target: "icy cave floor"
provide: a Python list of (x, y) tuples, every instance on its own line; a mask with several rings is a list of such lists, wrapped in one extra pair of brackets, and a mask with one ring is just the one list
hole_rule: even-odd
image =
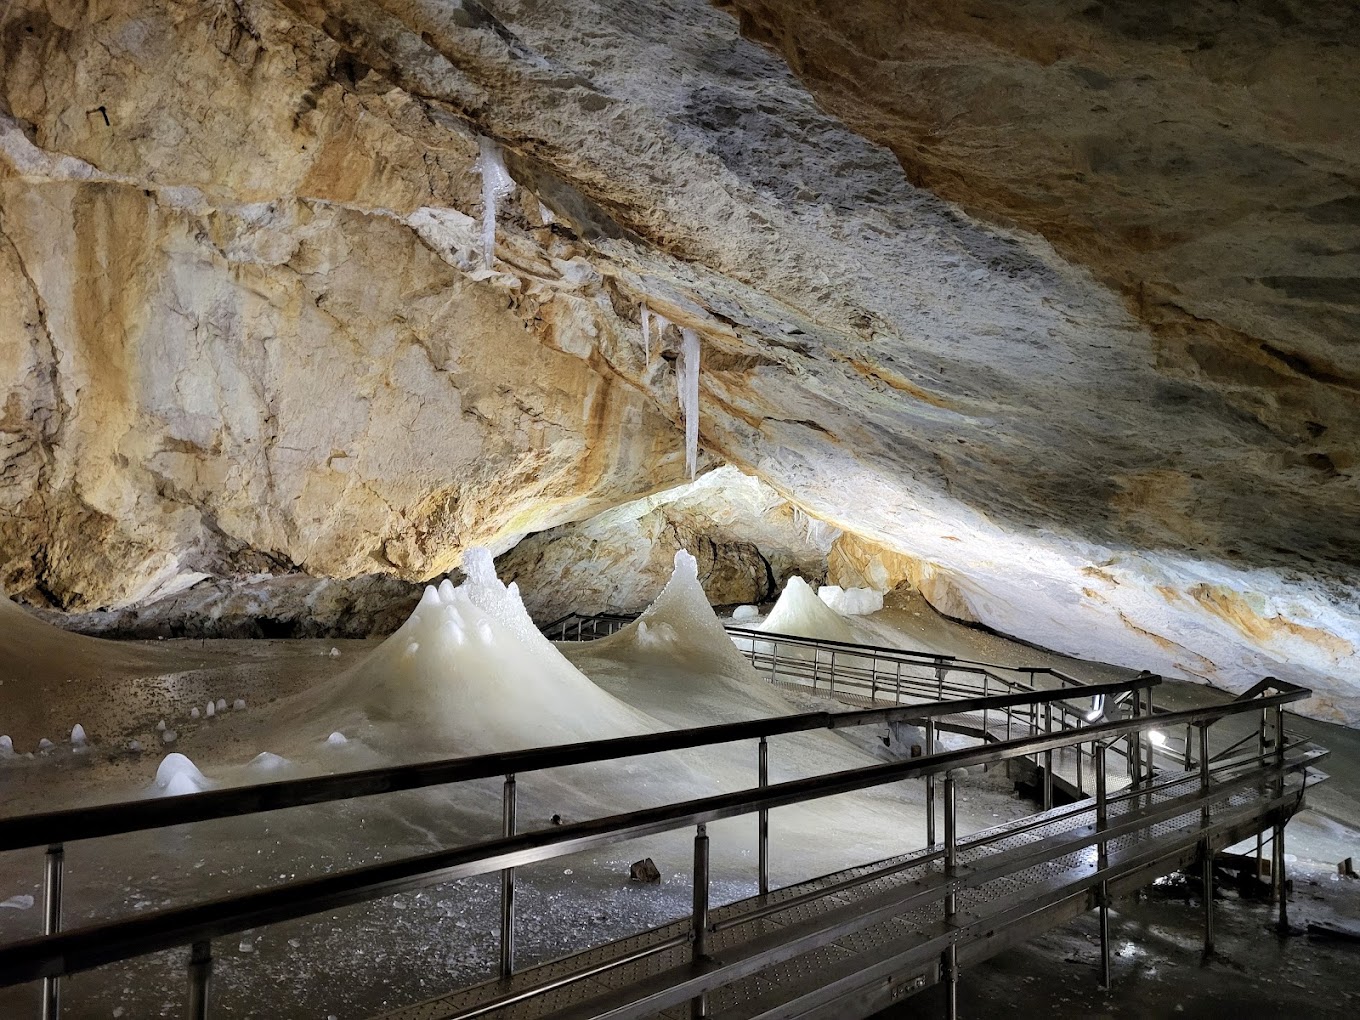
[[(63, 715), (52, 739), (79, 721), (95, 736), (90, 751), (56, 750), (0, 764), (7, 814), (154, 793), (155, 764), (172, 748), (188, 754), (210, 778), (233, 783), (430, 757), (441, 742), (402, 721), (397, 706), (414, 697), (417, 716), (431, 711), (422, 677), (410, 634), (388, 642), (159, 642), (116, 646), (130, 661), (108, 663), (106, 651), (44, 633), (19, 643), (48, 657), (0, 689), (0, 710), (27, 685), (43, 684), (46, 710)], [(1224, 901), (1220, 958), (1200, 969), (1198, 905), (1159, 898), (1120, 905), (1115, 997), (1095, 989), (1089, 917), (970, 972), (962, 994), (968, 1015), (993, 1015), (1000, 1004), (1060, 1016), (1207, 1016), (1200, 997), (1261, 1004), (1261, 1016), (1331, 1015), (1347, 1006), (1355, 949), (1268, 936), (1269, 907)], [(135, 914), (497, 835), (500, 822), (499, 783), (402, 794), (70, 845), (67, 849), (67, 926)], [(217, 944), (213, 1016), (278, 1018), (369, 1016), (491, 975), (497, 951), (495, 877), (452, 883), (254, 932)], [(694, 725), (803, 709), (806, 699), (787, 697), (746, 671), (689, 600), (670, 605), (672, 623), (694, 612), (694, 627), (650, 630), (563, 649), (616, 727)], [(519, 869), (518, 960), (525, 966), (685, 915), (689, 908), (690, 833), (674, 833)], [(541, 828), (554, 813), (569, 821), (670, 799), (754, 784), (754, 747), (519, 777), (521, 826)], [(917, 847), (925, 841), (920, 783), (773, 813), (772, 880), (786, 884)], [(1310, 794), (1310, 807), (1288, 827), (1296, 924), (1313, 913), (1357, 917), (1357, 882), (1330, 881), (1335, 861), (1360, 849), (1360, 802), (1360, 733), (1296, 718), (1291, 723), (1334, 751), (1325, 767), (1336, 779)], [(1005, 663), (1050, 664), (1092, 680), (1128, 675), (1127, 671), (1053, 656), (940, 618), (917, 600), (905, 600), (869, 617), (848, 618), (856, 639)], [(76, 976), (64, 984), (67, 1018), (178, 1016), (183, 1010), (185, 952), (153, 956)], [(0, 854), (0, 941), (39, 932), (41, 860), (38, 849)], [(811, 733), (772, 742), (772, 780), (868, 763), (874, 741)], [(754, 821), (736, 820), (713, 826), (713, 901), (723, 903), (755, 893)], [(969, 776), (960, 797), (965, 833), (1032, 812), (996, 773)], [(0, 989), (0, 1017), (36, 1015), (37, 989)], [(1158, 697), (1177, 707), (1225, 696), (1194, 684), (1167, 684)], [(411, 674), (395, 699), (371, 673), (383, 654)], [(627, 882), (629, 863), (652, 856), (664, 879), (654, 887)], [(423, 643), (448, 637), (442, 605), (425, 610)], [(386, 714), (323, 710), (341, 689), (354, 705), (381, 702)], [(1321, 1008), (1292, 1012), (1296, 979), (1325, 997)], [(192, 720), (190, 710), (219, 698), (246, 706)], [(106, 672), (97, 688), (78, 683), (93, 655)], [(339, 745), (324, 740), (334, 724), (354, 737)], [(162, 718), (177, 734), (171, 745), (154, 726)], [(467, 746), (444, 754), (482, 751), (470, 736)], [(141, 739), (146, 751), (125, 750), (129, 739)], [(465, 607), (463, 624), (481, 619)], [(11, 640), (20, 622), (6, 618)]]

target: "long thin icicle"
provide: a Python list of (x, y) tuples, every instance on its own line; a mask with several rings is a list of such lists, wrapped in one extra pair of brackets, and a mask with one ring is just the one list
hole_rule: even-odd
[(495, 240), (497, 204), (514, 190), (515, 182), (506, 168), (500, 147), (492, 140), (484, 136), (479, 138), (480, 157), (474, 166), (474, 171), (482, 175), (482, 254), (484, 267), (491, 270), (494, 266)]
[(645, 362), (650, 365), (650, 352), (651, 342), (649, 320), (649, 313), (646, 302), (644, 300), (641, 304), (641, 327), (644, 344)]
[(700, 361), (700, 341), (697, 333), (689, 328), (681, 328), (682, 341), (677, 366), (677, 386), (680, 408), (685, 430), (686, 465), (691, 480), (695, 477), (697, 464), (699, 412), (698, 404)]

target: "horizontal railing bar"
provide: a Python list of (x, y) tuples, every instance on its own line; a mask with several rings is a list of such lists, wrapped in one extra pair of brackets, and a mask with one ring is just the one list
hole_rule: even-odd
[(1286, 704), (1308, 696), (1302, 692), (1177, 712), (1159, 721), (1148, 716), (1100, 724), (1083, 731), (1068, 731), (844, 771), (615, 815), (562, 827), (531, 832), (364, 867), (227, 898), (31, 939), (0, 949), (0, 986), (73, 973), (125, 959), (339, 908), (416, 888), (540, 862), (612, 843), (928, 775), (1151, 728), (1159, 722), (1194, 723)]
[[(1050, 702), (1067, 696), (1063, 691), (1037, 691), (915, 706), (898, 706), (848, 712), (816, 712), (538, 748), (410, 764), (207, 791), (170, 798), (130, 801), (0, 818), (0, 851), (67, 842), (221, 818), (503, 776), (778, 735), (910, 719), (1019, 704)], [(1145, 677), (1089, 689), (1098, 693), (1157, 684), (1161, 678)]]
[(1019, 673), (1046, 674), (1055, 676), (1083, 687), (1087, 686), (1084, 682), (1049, 666), (1020, 666), (971, 660), (949, 655), (930, 653), (823, 638), (809, 638), (801, 636), (725, 625), (726, 632), (748, 639), (783, 642), (807, 646), (819, 646), (843, 651), (906, 661), (918, 660), (927, 663), (974, 672), (999, 669)]

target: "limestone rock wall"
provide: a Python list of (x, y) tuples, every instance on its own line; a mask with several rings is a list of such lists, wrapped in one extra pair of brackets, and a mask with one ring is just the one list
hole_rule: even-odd
[(813, 519), (757, 479), (724, 466), (678, 488), (613, 508), (591, 519), (530, 536), (497, 561), (498, 574), (506, 581), (517, 580), (532, 616), (544, 623), (570, 613), (640, 612), (656, 598), (672, 574), (675, 552), (682, 548), (695, 554), (704, 591), (714, 605), (752, 604), (775, 599), (791, 575), (797, 574), (815, 584), (826, 577), (828, 553), (840, 532)]
[[(959, 614), (1060, 651), (1246, 686), (1268, 672), (1318, 688), (1317, 713), (1358, 719), (1360, 508), (1352, 457), (1359, 428), (1350, 297), (1357, 148), (1327, 99), (1355, 68), (1353, 33), (1290, 28), (1291, 59), (1255, 61), (1259, 83), (1245, 91), (1225, 77), (1226, 123), (1273, 115), (1257, 134), (1291, 144), (1246, 152), (1208, 129), (1221, 93), (1191, 85), (1213, 62), (1115, 24), (1075, 38), (1041, 22), (969, 32), (972, 7), (729, 3), (741, 16), (696, 0), (13, 0), (0, 25), (0, 360), (9, 381), (0, 429), (0, 546), (5, 587), (21, 598), (71, 609), (141, 603), (207, 575), (390, 573), (414, 581), (452, 568), (472, 542), (507, 550), (523, 535), (580, 520), (683, 480), (673, 328), (641, 349), (640, 302), (701, 335), (700, 438), (707, 460), (732, 463), (828, 526), (919, 562)], [(1108, 121), (1185, 109), (1185, 124), (1147, 125), (1217, 207), (1195, 218), (1163, 167), (1128, 157), (1118, 136), (1094, 139), (1085, 183), (1034, 165), (1068, 141), (1032, 128), (1103, 75), (1112, 79)], [(500, 143), (518, 187), (502, 208), (492, 271), (477, 252), (478, 136)], [(1230, 35), (1233, 73), (1275, 38)], [(1276, 261), (1267, 206), (1278, 197), (1292, 255)], [(1194, 17), (1232, 19), (1240, 5), (1205, 1)], [(1291, 6), (1307, 27), (1337, 8)], [(1070, 209), (1079, 222), (1056, 229), (1042, 211)], [(1138, 233), (1139, 208), (1162, 217)], [(1014, 197), (1031, 176), (1042, 195)]]

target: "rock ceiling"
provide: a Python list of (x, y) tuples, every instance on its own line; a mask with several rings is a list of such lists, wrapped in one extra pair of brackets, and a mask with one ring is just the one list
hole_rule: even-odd
[[(417, 580), (452, 568), (472, 543), (507, 551), (525, 535), (583, 519), (684, 480), (684, 457), (674, 385), (675, 329), (643, 352), (640, 302), (702, 336), (701, 466), (731, 462), (826, 524), (912, 561), (950, 611), (1065, 652), (1245, 686), (1267, 672), (1317, 686), (1319, 714), (1360, 719), (1360, 501), (1354, 465), (1360, 419), (1360, 142), (1351, 103), (1360, 90), (1358, 16), (1343, 2), (1145, 4), (722, 0), (14, 0), (0, 22), (0, 354), (9, 385), (0, 424), (0, 581), (18, 598), (71, 610), (139, 603), (204, 577), (295, 571), (338, 578), (379, 571)], [(518, 187), (502, 207), (494, 269), (478, 254), (478, 138), (499, 142)]]

